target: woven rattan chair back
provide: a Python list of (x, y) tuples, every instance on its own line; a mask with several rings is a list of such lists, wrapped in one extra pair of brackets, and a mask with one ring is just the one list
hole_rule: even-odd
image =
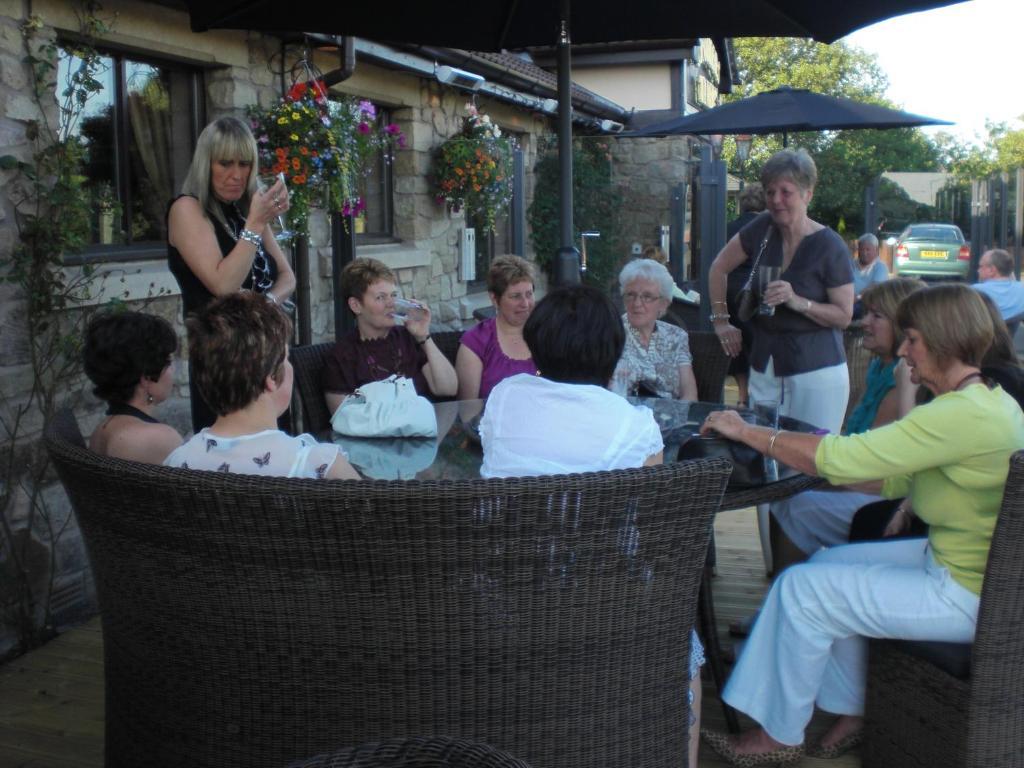
[(108, 459), (73, 445), (51, 428), (44, 440), (74, 507), (91, 557), (101, 607), (105, 646), (106, 766), (259, 768), (402, 734), (443, 735), (491, 744), (536, 766), (575, 768), (680, 766), (686, 758), (686, 699), (689, 634), (713, 514), (721, 499), (730, 465), (719, 460), (577, 475), (466, 481), (311, 481), (189, 471)]
[(333, 346), (333, 341), (311, 345), (295, 346), (290, 348), (289, 355), (294, 371), (294, 385), (300, 402), (303, 422), (302, 431), (315, 434), (329, 429), (331, 416), (325, 401), (322, 379), (327, 354)]
[(722, 348), (722, 343), (713, 331), (689, 331), (688, 335), (693, 369), (697, 385), (699, 400), (707, 402), (720, 403), (724, 401), (724, 383), (728, 370), (730, 359)]
[(454, 367), (462, 333), (462, 331), (443, 331), (441, 332), (435, 332), (431, 334), (433, 340), (440, 350), (451, 363)]
[(531, 768), (525, 762), (485, 744), (443, 737), (421, 737), (366, 744), (323, 755), (292, 765), (287, 768)]
[(1002, 505), (993, 535), (983, 583), (975, 639), (971, 648), (969, 677), (957, 678), (917, 655), (905, 652), (905, 646), (893, 641), (872, 641), (870, 652), (867, 700), (867, 739), (863, 752), (864, 768), (889, 768), (893, 766), (955, 766), (959, 768), (1020, 768), (1024, 763), (1024, 699), (1020, 689), (1024, 674), (1024, 560), (1020, 555), (1024, 547), (1024, 451), (1012, 455)]
[(847, 361), (850, 390), (845, 417), (848, 418), (850, 414), (862, 397), (865, 391), (868, 368), (873, 354), (863, 347), (863, 328), (858, 325), (848, 327), (843, 334), (844, 349)]

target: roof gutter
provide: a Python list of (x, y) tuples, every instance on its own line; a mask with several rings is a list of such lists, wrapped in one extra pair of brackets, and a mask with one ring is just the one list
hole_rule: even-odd
[[(465, 56), (454, 56), (431, 58), (397, 49), (383, 44), (357, 38), (355, 44), (356, 53), (360, 56), (384, 65), (413, 72), (424, 77), (433, 78), (436, 64), (441, 61), (453, 65), (471, 63), (471, 67), (486, 78), (488, 73), (493, 77), (504, 68), (495, 66), (484, 66), (485, 62)], [(554, 97), (556, 91), (540, 83), (534, 83), (530, 93), (486, 80), (475, 92), (550, 116), (557, 114), (557, 103)], [(574, 109), (574, 122), (591, 128), (600, 127), (598, 116), (587, 110), (590, 114), (577, 114)], [(528, 82), (529, 78), (513, 75), (507, 79)], [(630, 113), (620, 107), (615, 114), (627, 117)], [(434, 49), (418, 48), (425, 53)]]

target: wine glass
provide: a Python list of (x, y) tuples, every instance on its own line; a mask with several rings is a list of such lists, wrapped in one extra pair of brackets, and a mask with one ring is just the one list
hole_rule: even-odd
[[(275, 185), (278, 180), (285, 183), (285, 177), (283, 172), (276, 174), (260, 174), (257, 179), (257, 184), (260, 191), (264, 193)], [(283, 242), (289, 241), (294, 237), (295, 233), (288, 229), (286, 221), (282, 213), (277, 216), (278, 226), (274, 233), (276, 241)]]

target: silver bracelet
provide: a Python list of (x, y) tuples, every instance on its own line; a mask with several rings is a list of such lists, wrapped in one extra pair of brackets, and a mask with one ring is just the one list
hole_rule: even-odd
[(238, 235), (239, 240), (243, 240), (259, 247), (262, 243), (262, 238), (258, 233), (252, 230), (243, 228)]
[(770, 459), (774, 459), (774, 448), (777, 439), (783, 430), (774, 430), (770, 437), (765, 455)]

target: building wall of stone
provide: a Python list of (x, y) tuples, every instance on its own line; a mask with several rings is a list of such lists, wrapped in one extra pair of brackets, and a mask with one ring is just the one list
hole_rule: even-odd
[[(465, 222), (463, 214), (451, 214), (435, 201), (428, 180), (432, 150), (460, 128), (468, 96), (424, 78), (359, 61), (352, 77), (333, 88), (339, 93), (368, 98), (388, 108), (408, 139), (408, 147), (397, 151), (394, 160), (395, 243), (359, 247), (356, 254), (377, 257), (395, 270), (403, 295), (429, 303), (437, 328), (459, 329), (471, 322), (472, 310), (489, 302), (484, 292), (472, 292), (458, 274), (459, 244)], [(103, 14), (112, 25), (100, 44), (136, 53), (187, 62), (203, 69), (207, 120), (230, 114), (243, 118), (248, 104), (272, 105), (282, 91), (282, 60), (287, 71), (295, 60), (295, 50), (282, 57), (280, 41), (260, 34), (231, 31), (192, 34), (185, 12), (140, 0), (105, 0)], [(175, 324), (183, 347), (175, 378), (175, 395), (161, 407), (161, 417), (184, 433), (190, 430), (183, 324), (178, 286), (162, 260), (100, 265), (93, 307), (115, 297), (136, 309), (162, 314)], [(18, 0), (0, 0), (0, 141), (4, 152), (28, 161), (32, 151), (25, 129), (37, 117), (24, 62), (21, 30), (27, 5)], [(33, 386), (24, 333), (24, 305), (14, 288), (0, 284), (0, 417), (9, 417), (12, 408), (26, 401)], [(57, 546), (59, 571), (55, 586), (58, 620), (73, 621), (95, 609), (95, 597), (80, 535), (73, 521), (65, 529)], [(334, 338), (330, 232), (326, 215), (312, 218), (309, 235), (310, 287), (314, 341)], [(504, 104), (479, 98), (477, 105), (505, 130), (519, 136), (525, 153), (529, 197), (539, 135), (551, 129), (542, 117)], [(63, 0), (34, 0), (30, 11), (44, 21), (38, 38), (50, 39), (78, 28), (74, 4)], [(17, 240), (13, 201), (20, 183), (8, 171), (0, 171), (0, 260), (9, 256)], [(103, 419), (103, 409), (84, 379), (69, 383), (63, 399), (74, 408), (86, 435)], [(43, 419), (34, 412), (20, 431), (26, 444), (39, 440)], [(57, 516), (69, 514), (63, 491), (58, 484), (45, 489)], [(38, 535), (33, 546), (43, 564), (51, 545)], [(0, 657), (12, 644), (12, 633), (0, 626)], [(324, 72), (338, 65), (328, 54), (319, 54), (315, 63)], [(23, 532), (27, 515), (17, 508), (9, 516)]]

